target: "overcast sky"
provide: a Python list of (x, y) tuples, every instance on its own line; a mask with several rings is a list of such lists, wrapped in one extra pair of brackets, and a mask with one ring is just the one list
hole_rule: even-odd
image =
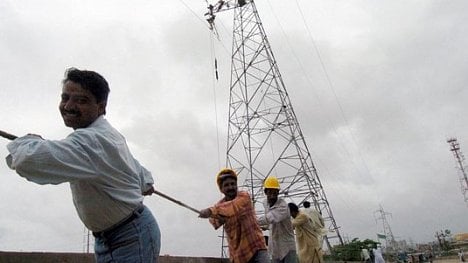
[[(257, 0), (257, 7), (336, 221), (345, 240), (372, 238), (383, 231), (378, 211), (380, 205), (388, 213), (387, 218), (396, 239), (417, 242), (435, 241), (435, 231), (449, 229), (453, 233), (468, 232), (468, 208), (461, 191), (460, 175), (446, 139), (457, 137), (463, 152), (468, 153), (468, 2), (463, 0), (439, 1), (424, 0), (418, 1), (363, 1)], [(61, 139), (73, 131), (64, 126), (58, 110), (62, 76), (68, 67), (95, 70), (107, 79), (111, 87), (106, 118), (125, 135), (133, 153), (153, 174), (158, 190), (199, 209), (209, 207), (221, 197), (214, 180), (215, 174), (224, 165), (229, 91), (232, 12), (219, 13), (216, 19), (220, 40), (213, 38), (203, 17), (206, 10), (206, 1), (185, 0), (131, 1), (114, 0), (32, 1), (0, 0), (0, 112), (0, 129), (18, 135), (36, 133), (50, 139)], [(83, 251), (85, 230), (74, 209), (68, 184), (41, 186), (22, 179), (3, 162), (0, 166), (0, 251)], [(156, 196), (146, 198), (145, 202), (158, 220), (162, 233), (162, 254), (198, 256), (220, 256), (220, 233), (191, 211)], [(218, 61), (219, 81), (214, 81), (213, 72), (214, 56)], [(0, 156), (6, 156), (7, 139), (0, 141)]]

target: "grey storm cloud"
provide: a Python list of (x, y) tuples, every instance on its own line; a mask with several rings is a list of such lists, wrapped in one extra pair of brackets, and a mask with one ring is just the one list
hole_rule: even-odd
[[(376, 212), (381, 205), (390, 215), (389, 222), (396, 237), (417, 242), (434, 242), (434, 232), (448, 228), (454, 233), (467, 232), (467, 215), (455, 162), (446, 139), (457, 136), (463, 151), (468, 152), (467, 87), (468, 2), (462, 1), (325, 1), (276, 1), (257, 0), (257, 6), (292, 102), (335, 218), (345, 238), (375, 238), (377, 233), (383, 231)], [(221, 197), (214, 180), (217, 170), (224, 165), (229, 94), (232, 12), (216, 15), (219, 40), (211, 35), (203, 18), (206, 8), (204, 1), (56, 1), (48, 0), (39, 4), (34, 1), (0, 1), (1, 129), (19, 135), (31, 132), (52, 139), (60, 139), (72, 131), (64, 127), (57, 108), (64, 70), (71, 66), (99, 71), (107, 78), (112, 88), (106, 116), (126, 137), (135, 156), (153, 173), (157, 189), (200, 209), (210, 206)], [(29, 183), (2, 164), (0, 168), (1, 184), (0, 250), (17, 251), (83, 251), (85, 231), (74, 210), (68, 185), (42, 186)], [(159, 222), (162, 233), (162, 254), (219, 257), (221, 246), (220, 233), (191, 211), (155, 196), (144, 200)], [(0, 142), (0, 155), (7, 156), (6, 141)], [(215, 57), (218, 63), (219, 81), (213, 77)]]

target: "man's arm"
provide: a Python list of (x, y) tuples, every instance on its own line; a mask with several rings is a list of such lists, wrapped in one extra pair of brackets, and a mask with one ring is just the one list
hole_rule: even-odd
[(214, 216), (212, 213), (212, 212), (211, 208), (208, 208), (201, 210), (199, 216), (201, 218), (209, 218), (209, 222), (212, 224), (215, 229), (217, 229), (222, 226), (225, 222), (226, 221), (226, 217), (220, 215)]
[(83, 136), (68, 137), (59, 141), (45, 140), (36, 135), (26, 135), (11, 142), (6, 146), (10, 154), (6, 157), (7, 164), (10, 168), (16, 170), (17, 173), (28, 180), (40, 184), (57, 184), (74, 181), (79, 179), (92, 178), (96, 176), (95, 170), (90, 157), (80, 144), (80, 140), (90, 139)]
[(263, 220), (263, 224), (266, 220), (269, 224), (274, 223), (278, 223), (286, 219), (289, 219), (290, 215), (289, 210), (287, 203), (283, 200), (282, 199), (277, 201), (277, 204), (270, 208), (268, 212), (266, 212), (264, 217), (259, 220), (260, 224)]
[(153, 185), (152, 184), (147, 186), (150, 187), (146, 190), (144, 190), (142, 194), (145, 196), (148, 196), (153, 194), (154, 192), (155, 194), (155, 190)]
[(153, 183), (154, 185), (154, 180), (151, 172), (148, 170), (143, 166), (134, 158), (133, 159), (133, 160), (138, 168), (139, 166), (139, 174), (141, 185), (140, 183), (141, 190), (143, 195), (150, 195), (154, 192), (154, 188)]
[(230, 217), (236, 215), (240, 211), (246, 206), (251, 205), (251, 200), (249, 194), (246, 192), (241, 191), (237, 193), (237, 196), (233, 200), (220, 202), (218, 203), (214, 206), (210, 208), (212, 215), (212, 216), (216, 216), (220, 215), (226, 217)]
[(307, 223), (308, 220), (310, 220), (308, 216), (305, 214), (301, 213), (297, 215), (296, 218), (293, 219), (292, 222), (293, 227), (301, 226), (302, 225), (306, 223)]

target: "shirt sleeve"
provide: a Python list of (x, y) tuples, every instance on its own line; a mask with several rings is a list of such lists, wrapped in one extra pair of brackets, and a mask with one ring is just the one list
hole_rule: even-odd
[(320, 228), (324, 228), (325, 226), (324, 220), (321, 214), (317, 212), (317, 216), (319, 221), (318, 223), (318, 227)]
[[(260, 226), (264, 228), (268, 227), (269, 223), (266, 217), (266, 215), (262, 215), (257, 218), (257, 221)], [(263, 203), (264, 211), (267, 211), (268, 209), (268, 204), (266, 199)]]
[[(80, 179), (96, 177), (95, 169), (91, 158), (83, 147), (81, 136), (70, 136), (60, 141), (46, 140), (34, 135), (26, 135), (15, 140), (6, 146), (10, 154), (6, 158), (7, 164), (10, 168), (15, 170), (20, 176), (24, 177), (28, 180), (40, 184), (57, 184), (74, 181)], [(88, 138), (91, 142), (88, 147), (93, 148), (92, 138)], [(85, 137), (85, 134), (80, 135)]]
[(284, 200), (280, 199), (278, 199), (277, 203), (273, 206), (266, 212), (264, 218), (262, 219), (261, 217), (261, 220), (263, 220), (269, 223), (269, 224), (274, 223), (278, 223), (290, 217), (289, 209), (287, 204)]
[(140, 186), (142, 190), (142, 194), (143, 193), (147, 191), (151, 188), (154, 183), (154, 180), (152, 176), (152, 173), (144, 167), (135, 159), (134, 158), (135, 163), (140, 167), (140, 173), (139, 173), (141, 185)]
[(244, 207), (248, 205), (252, 205), (250, 203), (250, 197), (248, 193), (247, 192), (239, 191), (237, 195), (233, 200), (227, 201), (219, 202), (214, 206), (210, 208), (211, 211), (214, 216), (219, 215), (227, 217), (231, 217), (237, 214)]
[(301, 226), (302, 225), (306, 223), (307, 223), (308, 220), (310, 220), (307, 215), (301, 213), (297, 215), (296, 218), (293, 219), (292, 222), (293, 227)]
[(215, 229), (217, 229), (223, 225), (218, 219), (214, 218), (209, 218), (209, 221), (214, 228)]

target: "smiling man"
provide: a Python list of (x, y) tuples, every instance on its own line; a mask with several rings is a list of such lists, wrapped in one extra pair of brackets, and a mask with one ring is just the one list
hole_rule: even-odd
[(249, 194), (244, 191), (238, 191), (237, 184), (237, 175), (234, 170), (225, 168), (216, 175), (216, 179), (219, 189), (226, 196), (212, 207), (200, 211), (199, 217), (204, 218), (210, 218), (210, 222), (216, 230), (224, 225), (228, 240), (229, 251), (231, 262), (236, 263), (270, 263), (265, 242), (262, 232), (257, 222), (254, 208)]
[(7, 145), (8, 150), (7, 163), (9, 167), (28, 180), (40, 184), (57, 184), (69, 182), (75, 207), (80, 218), (87, 228), (92, 231), (95, 238), (95, 256), (97, 262), (139, 262), (143, 263), (157, 262), (160, 249), (160, 231), (157, 223), (151, 212), (143, 204), (143, 196), (154, 192), (152, 174), (141, 165), (130, 153), (124, 137), (104, 118), (109, 90), (108, 82), (99, 73), (71, 68), (65, 72), (59, 109), (66, 126), (75, 130), (63, 140), (45, 140), (40, 136), (30, 134), (17, 139)]
[(272, 259), (272, 263), (297, 263), (296, 245), (295, 243), (293, 227), (290, 218), (290, 214), (288, 206), (286, 202), (283, 198), (279, 198), (280, 186), (278, 179), (273, 176), (268, 176), (264, 182), (264, 191), (266, 198), (263, 204), (265, 211), (264, 215), (258, 218), (259, 224), (264, 228), (269, 229), (270, 235), (268, 249)]

